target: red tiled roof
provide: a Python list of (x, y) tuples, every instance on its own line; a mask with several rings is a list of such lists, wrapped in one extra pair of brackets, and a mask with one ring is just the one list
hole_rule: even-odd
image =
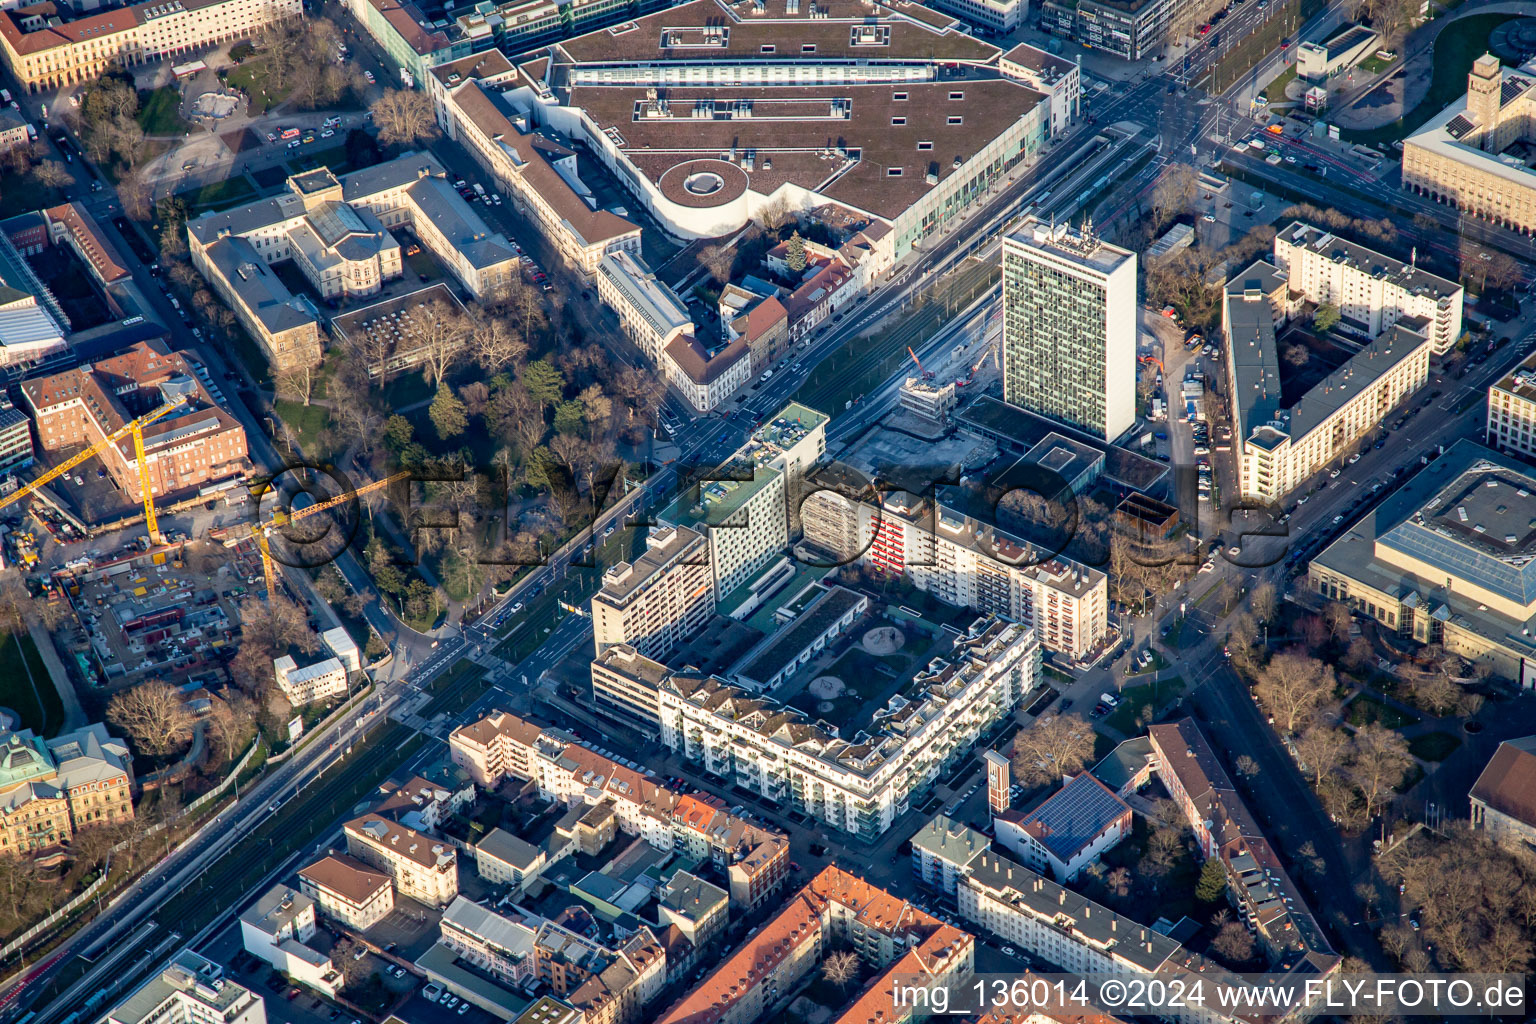
[(1501, 743), (1470, 791), (1470, 796), (1495, 810), (1530, 825), (1536, 825), (1536, 736)]

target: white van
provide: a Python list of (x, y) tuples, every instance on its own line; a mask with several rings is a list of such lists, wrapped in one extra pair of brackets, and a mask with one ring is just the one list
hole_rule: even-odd
[(1100, 701), (1112, 708), (1117, 707), (1120, 702), (1118, 698), (1108, 693), (1101, 693), (1100, 697)]

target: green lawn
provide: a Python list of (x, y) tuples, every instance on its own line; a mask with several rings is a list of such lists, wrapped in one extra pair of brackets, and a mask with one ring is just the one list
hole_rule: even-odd
[(1454, 734), (1438, 731), (1418, 736), (1409, 741), (1409, 750), (1414, 756), (1423, 760), (1438, 762), (1443, 761), (1461, 745), (1461, 739)]
[(1120, 703), (1104, 720), (1106, 724), (1127, 736), (1139, 734), (1148, 722), (1143, 722), (1140, 728), (1137, 724), (1137, 718), (1145, 706), (1151, 705), (1155, 712), (1160, 707), (1184, 692), (1186, 685), (1182, 678), (1177, 676), (1168, 680), (1150, 682), (1124, 688), (1119, 695)]
[(7, 634), (0, 638), (0, 704), (13, 710), (20, 716), (19, 727), (31, 729), (41, 736), (52, 736), (62, 728), (65, 716), (62, 701), (31, 638), (24, 635)]
[(1396, 729), (1416, 723), (1421, 720), (1417, 715), (1410, 714), (1389, 706), (1368, 695), (1361, 695), (1349, 704), (1347, 719), (1351, 725), (1358, 726), (1369, 724), (1379, 724), (1390, 729)]
[(1501, 23), (1520, 16), (1515, 14), (1482, 14), (1469, 16), (1447, 26), (1436, 38), (1434, 48), (1433, 76), (1429, 90), (1420, 104), (1396, 121), (1375, 129), (1353, 131), (1342, 128), (1340, 137), (1346, 142), (1367, 144), (1398, 141), (1414, 131), (1456, 99), (1465, 93), (1468, 73), (1474, 60), (1487, 51), (1490, 33)]
[(1360, 61), (1359, 67), (1364, 71), (1375, 74), (1379, 74), (1385, 71), (1396, 63), (1395, 59), (1390, 61), (1382, 59), (1373, 54)]
[(1135, 676), (1158, 672), (1169, 665), (1168, 661), (1160, 652), (1155, 649), (1151, 651), (1152, 656), (1152, 660), (1150, 665), (1144, 668), (1138, 667), (1127, 673), (1127, 676)]
[(148, 135), (168, 135), (185, 133), (193, 126), (179, 115), (180, 91), (171, 87), (163, 87), (152, 91), (143, 97), (136, 120)]
[(1296, 67), (1292, 63), (1263, 90), (1263, 94), (1269, 103), (1274, 104), (1286, 100), (1285, 88), (1296, 78)]
[(246, 201), (256, 195), (256, 190), (247, 178), (242, 175), (237, 177), (211, 183), (200, 188), (188, 190), (177, 195), (187, 203), (189, 210), (196, 211), (217, 209)]
[(320, 451), (319, 431), (329, 424), (330, 416), (327, 408), (317, 405), (305, 406), (301, 403), (277, 399), (273, 404), (275, 410), (287, 426), (294, 431), (305, 454), (311, 457), (327, 457), (330, 453)]
[(285, 99), (288, 93), (289, 88), (275, 89), (269, 88), (265, 64), (261, 59), (250, 59), (230, 72), (227, 78), (227, 85), (246, 91), (250, 99), (249, 114), (253, 117), (260, 116), (273, 106)]

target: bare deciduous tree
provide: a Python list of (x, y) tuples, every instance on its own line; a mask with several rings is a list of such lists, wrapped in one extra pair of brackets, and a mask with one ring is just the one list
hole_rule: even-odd
[(179, 690), (163, 680), (150, 680), (114, 695), (107, 705), (107, 719), (123, 730), (140, 750), (152, 757), (162, 757), (179, 748), (188, 736), (192, 721), (192, 717)]
[(306, 407), (310, 405), (314, 389), (316, 368), (308, 366), (294, 366), (279, 371), (275, 376), (276, 395), (279, 399), (299, 403)]
[(1383, 809), (1394, 788), (1403, 782), (1413, 761), (1405, 739), (1399, 733), (1371, 723), (1361, 727), (1356, 731), (1350, 752), (1350, 773), (1359, 788), (1367, 817), (1372, 819)]
[(1036, 720), (1030, 727), (1021, 731), (1015, 739), (1013, 766), (1022, 778), (1033, 784), (1079, 773), (1092, 755), (1094, 744), (1094, 732), (1082, 718), (1072, 715), (1056, 715)]
[(847, 949), (830, 953), (822, 963), (821, 970), (823, 977), (829, 982), (844, 990), (857, 978), (859, 971), (859, 959), (857, 954)]
[(410, 146), (436, 138), (440, 133), (434, 114), (431, 99), (425, 92), (401, 89), (389, 89), (370, 107), (380, 144)]
[(1331, 698), (1336, 682), (1333, 668), (1301, 653), (1287, 652), (1276, 656), (1260, 673), (1254, 688), (1257, 696), (1275, 717), (1275, 723), (1286, 735), (1293, 734), (1306, 725), (1317, 711)]

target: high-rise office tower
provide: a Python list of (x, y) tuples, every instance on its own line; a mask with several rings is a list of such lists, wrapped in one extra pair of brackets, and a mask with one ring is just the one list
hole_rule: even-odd
[(1003, 241), (1003, 361), (1004, 399), (1009, 403), (1052, 418), (1111, 441), (1132, 426), (1135, 416), (1137, 290), (1135, 253), (1098, 240), (1088, 225), (1079, 231), (1031, 219)]

